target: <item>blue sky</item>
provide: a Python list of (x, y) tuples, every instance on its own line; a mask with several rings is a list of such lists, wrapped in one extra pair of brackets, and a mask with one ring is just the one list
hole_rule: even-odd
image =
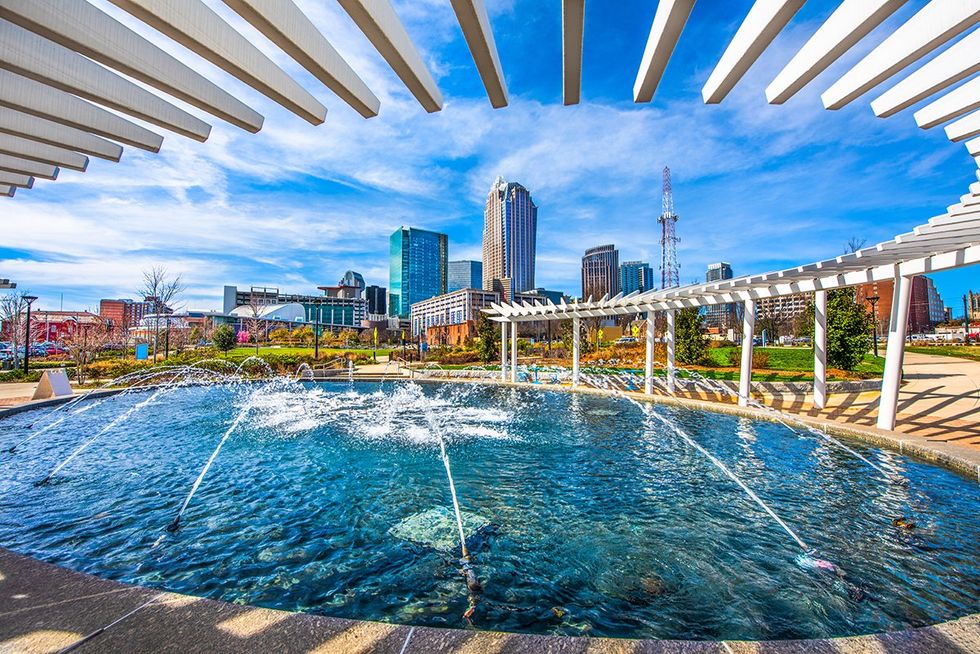
[[(701, 103), (700, 88), (750, 6), (750, 0), (701, 0), (696, 6), (652, 105), (634, 105), (630, 94), (656, 5), (654, 1), (587, 2), (582, 105), (561, 105), (560, 3), (537, 0), (486, 0), (510, 94), (509, 108), (492, 110), (447, 0), (398, 0), (394, 4), (446, 97), (443, 112), (427, 115), (333, 0), (297, 1), (383, 102), (380, 116), (365, 121), (216, 0), (207, 3), (249, 37), (329, 107), (326, 123), (315, 128), (101, 0), (98, 5), (243, 99), (267, 117), (263, 131), (253, 136), (190, 108), (215, 126), (204, 145), (169, 133), (158, 156), (127, 148), (120, 164), (93, 159), (86, 174), (64, 171), (57, 182), (38, 181), (34, 189), (3, 203), (0, 273), (40, 296), (42, 307), (97, 308), (98, 298), (134, 296), (143, 269), (159, 264), (182, 274), (188, 287), (182, 303), (189, 308), (219, 308), (222, 284), (276, 286), (292, 292), (315, 292), (315, 286), (336, 282), (348, 267), (362, 272), (369, 283), (387, 285), (387, 237), (402, 224), (448, 232), (451, 258), (479, 258), (484, 197), (497, 174), (529, 187), (539, 208), (537, 284), (578, 294), (580, 254), (593, 244), (616, 243), (622, 258), (658, 262), (661, 169), (668, 164), (673, 172), (682, 283), (702, 279), (708, 262), (728, 260), (738, 274), (764, 272), (840, 254), (852, 236), (874, 243), (907, 231), (954, 203), (974, 178), (975, 164), (962, 146), (947, 142), (941, 130), (919, 131), (912, 118), (914, 107), (886, 120), (875, 119), (868, 104), (886, 85), (837, 112), (824, 111), (818, 93), (925, 2), (914, 0), (783, 107), (767, 106), (763, 89), (838, 3), (810, 0), (721, 106)], [(934, 276), (946, 304), (957, 307), (966, 288), (980, 289), (980, 270), (975, 267)]]

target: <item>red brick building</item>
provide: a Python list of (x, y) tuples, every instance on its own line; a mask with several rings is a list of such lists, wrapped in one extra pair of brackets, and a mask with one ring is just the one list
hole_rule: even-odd
[(125, 332), (138, 325), (143, 316), (153, 311), (153, 303), (149, 301), (137, 301), (129, 299), (102, 299), (100, 303), (99, 316), (109, 322), (110, 328), (121, 333)]
[[(925, 276), (918, 276), (913, 278), (910, 304), (908, 329), (910, 334), (917, 334), (932, 331), (935, 325), (944, 321), (942, 302), (931, 279)], [(880, 299), (876, 303), (875, 318), (879, 336), (888, 334), (894, 286), (894, 280), (884, 280), (855, 287), (856, 302), (871, 310), (871, 305), (866, 298), (876, 296)]]

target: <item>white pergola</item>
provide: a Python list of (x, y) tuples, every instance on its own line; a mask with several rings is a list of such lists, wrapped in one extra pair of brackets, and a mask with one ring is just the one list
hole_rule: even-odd
[[(0, 197), (33, 187), (35, 178), (56, 179), (60, 168), (86, 171), (90, 157), (119, 162), (124, 145), (158, 153), (164, 141), (157, 128), (203, 142), (211, 135), (208, 115), (253, 133), (263, 128), (263, 116), (157, 44), (169, 40), (214, 65), (315, 126), (325, 122), (327, 110), (319, 100), (201, 0), (108, 0), (157, 32), (153, 43), (86, 0), (0, 0)], [(976, 263), (980, 236), (978, 185), (974, 183), (957, 204), (912, 232), (860, 252), (791, 269), (722, 282), (566, 305), (504, 305), (493, 308), (494, 318), (511, 327), (511, 360), (516, 360), (516, 328), (519, 321), (573, 319), (638, 312), (667, 312), (669, 356), (672, 363), (673, 311), (682, 307), (742, 301), (750, 335), (756, 299), (800, 292), (815, 292), (817, 330), (815, 403), (825, 404), (824, 330), (826, 290), (884, 279), (896, 280), (879, 426), (892, 429), (912, 276)], [(912, 117), (922, 130), (943, 126), (950, 141), (963, 142), (980, 166), (980, 0), (931, 0), (891, 32), (827, 88), (820, 98), (827, 109), (839, 109), (906, 71), (906, 75), (869, 101), (875, 115), (885, 118), (929, 99)], [(381, 102), (293, 0), (221, 0), (365, 119), (379, 114)], [(843, 0), (785, 65), (764, 91), (770, 104), (786, 102), (905, 5), (904, 0)], [(389, 0), (336, 0), (427, 112), (442, 110), (441, 93)], [(755, 0), (701, 90), (705, 103), (720, 103), (803, 6), (804, 0)], [(632, 92), (637, 104), (652, 101), (696, 0), (659, 0)], [(493, 108), (507, 106), (509, 96), (484, 0), (449, 0)], [(586, 0), (562, 0), (563, 100), (566, 105), (580, 102)], [(741, 397), (748, 398), (752, 338), (743, 347)], [(653, 334), (648, 330), (647, 387), (649, 391)], [(167, 96), (185, 101), (192, 109), (180, 109)], [(946, 47), (920, 67), (918, 61)]]
[[(915, 276), (980, 263), (980, 176), (959, 202), (910, 232), (853, 253), (784, 270), (708, 283), (605, 298), (600, 300), (555, 304), (551, 302), (495, 304), (486, 311), (502, 324), (502, 353), (506, 351), (507, 325), (511, 328), (510, 381), (516, 381), (516, 343), (518, 322), (547, 320), (573, 320), (573, 386), (579, 383), (580, 320), (646, 313), (645, 393), (652, 393), (656, 311), (666, 313), (667, 383), (670, 392), (675, 388), (675, 312), (679, 309), (734, 303), (743, 304), (742, 352), (739, 383), (739, 405), (746, 406), (749, 400), (756, 307), (757, 300), (801, 293), (814, 293), (814, 406), (824, 409), (826, 402), (826, 291), (892, 279), (894, 283), (885, 365), (877, 424), (882, 429), (894, 429), (909, 313), (912, 280)], [(507, 360), (502, 356), (502, 379), (506, 379)]]
[[(157, 128), (202, 142), (210, 136), (212, 117), (253, 133), (262, 129), (264, 117), (228, 92), (221, 80), (212, 81), (159, 46), (178, 44), (314, 125), (325, 122), (327, 110), (313, 94), (323, 89), (303, 87), (202, 0), (108, 0), (157, 32), (152, 42), (86, 0), (0, 0), (0, 187), (0, 196), (33, 187), (33, 177), (55, 179), (60, 167), (86, 171), (90, 156), (115, 162), (122, 156), (123, 144), (157, 153), (164, 142)], [(980, 62), (980, 4), (975, 0), (932, 0), (891, 33), (821, 95), (826, 109), (839, 109), (966, 32), (970, 32), (870, 102), (875, 114), (884, 118), (933, 96), (937, 97), (913, 116), (924, 130), (944, 124), (951, 140), (965, 141), (972, 156), (980, 158)], [(379, 114), (381, 102), (293, 0), (220, 0), (366, 119)], [(786, 101), (906, 4), (903, 0), (844, 0), (793, 56), (764, 92), (768, 101), (779, 105)], [(444, 98), (389, 0), (336, 0), (427, 112), (441, 111)], [(756, 0), (705, 82), (702, 93), (706, 103), (720, 103), (802, 6), (805, 0)], [(694, 6), (696, 0), (659, 0), (633, 89), (635, 102), (651, 102)], [(508, 92), (484, 0), (449, 0), (493, 108), (508, 105)], [(586, 0), (562, 0), (563, 100), (566, 105), (580, 102)], [(184, 110), (169, 100), (179, 98), (193, 109)]]

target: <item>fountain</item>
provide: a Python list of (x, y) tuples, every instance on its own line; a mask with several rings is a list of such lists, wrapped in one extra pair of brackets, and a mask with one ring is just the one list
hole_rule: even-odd
[[(0, 445), (32, 437), (30, 457), (11, 458), (0, 479), (0, 544), (26, 554), (168, 590), (323, 614), (422, 625), (468, 625), (478, 607), (480, 627), (506, 631), (672, 638), (736, 638), (749, 640), (841, 635), (948, 619), (980, 607), (969, 593), (980, 530), (972, 517), (980, 506), (980, 492), (972, 482), (902, 455), (890, 454), (889, 468), (902, 469), (910, 486), (883, 485), (876, 475), (856, 475), (850, 457), (825, 455), (823, 440), (785, 438), (788, 425), (716, 414), (708, 421), (687, 418), (691, 409), (654, 407), (631, 392), (643, 379), (632, 372), (582, 375), (581, 383), (610, 392), (610, 396), (482, 384), (379, 384), (348, 378), (339, 384), (308, 382), (312, 369), (298, 368), (295, 377), (254, 382), (245, 376), (268, 374), (255, 362), (233, 368), (130, 378), (119, 394), (76, 401), (66, 409), (25, 412), (0, 419)], [(48, 469), (50, 480), (74, 460), (78, 473), (37, 489), (30, 483)], [(149, 436), (130, 426), (137, 411), (155, 426)], [(751, 502), (751, 512), (732, 500), (731, 483)], [(720, 474), (708, 474), (686, 457), (701, 458)], [(568, 371), (538, 369), (540, 382)], [(751, 447), (753, 466), (732, 465), (744, 458)], [(100, 447), (99, 462), (79, 455)], [(92, 434), (78, 448), (77, 434)], [(458, 568), (468, 589), (460, 593)], [(178, 527), (184, 538), (165, 536)], [(479, 555), (492, 542), (492, 557)]]

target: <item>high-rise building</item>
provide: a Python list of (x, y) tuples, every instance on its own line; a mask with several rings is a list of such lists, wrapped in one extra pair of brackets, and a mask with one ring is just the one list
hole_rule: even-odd
[(619, 261), (619, 254), (614, 245), (610, 244), (587, 249), (582, 259), (582, 298), (587, 300), (591, 297), (593, 301), (597, 301), (606, 295), (613, 296), (620, 292)]
[(501, 292), (508, 302), (514, 293), (535, 289), (535, 270), (537, 209), (528, 190), (519, 183), (508, 183), (499, 176), (491, 188), (486, 201), (483, 240), (483, 260), (482, 289)]
[(387, 314), (387, 288), (375, 285), (366, 286), (364, 295), (367, 302), (367, 309), (369, 314), (380, 315)]
[[(731, 326), (734, 315), (734, 304), (710, 305), (706, 307), (704, 317), (706, 326), (724, 329)], [(710, 283), (734, 278), (731, 265), (726, 262), (719, 262), (708, 265), (705, 277), (705, 282)]]
[(463, 289), (483, 289), (483, 265), (481, 261), (465, 260), (451, 261), (448, 264), (448, 274), (447, 291), (450, 292)]
[(389, 313), (406, 319), (410, 316), (411, 305), (446, 292), (448, 265), (448, 237), (444, 234), (416, 228), (401, 227), (393, 232), (390, 238), (390, 258)]
[(643, 292), (653, 290), (654, 286), (653, 270), (647, 262), (635, 261), (628, 261), (622, 263), (619, 268), (620, 280), (620, 290), (623, 294), (627, 294), (637, 291)]

